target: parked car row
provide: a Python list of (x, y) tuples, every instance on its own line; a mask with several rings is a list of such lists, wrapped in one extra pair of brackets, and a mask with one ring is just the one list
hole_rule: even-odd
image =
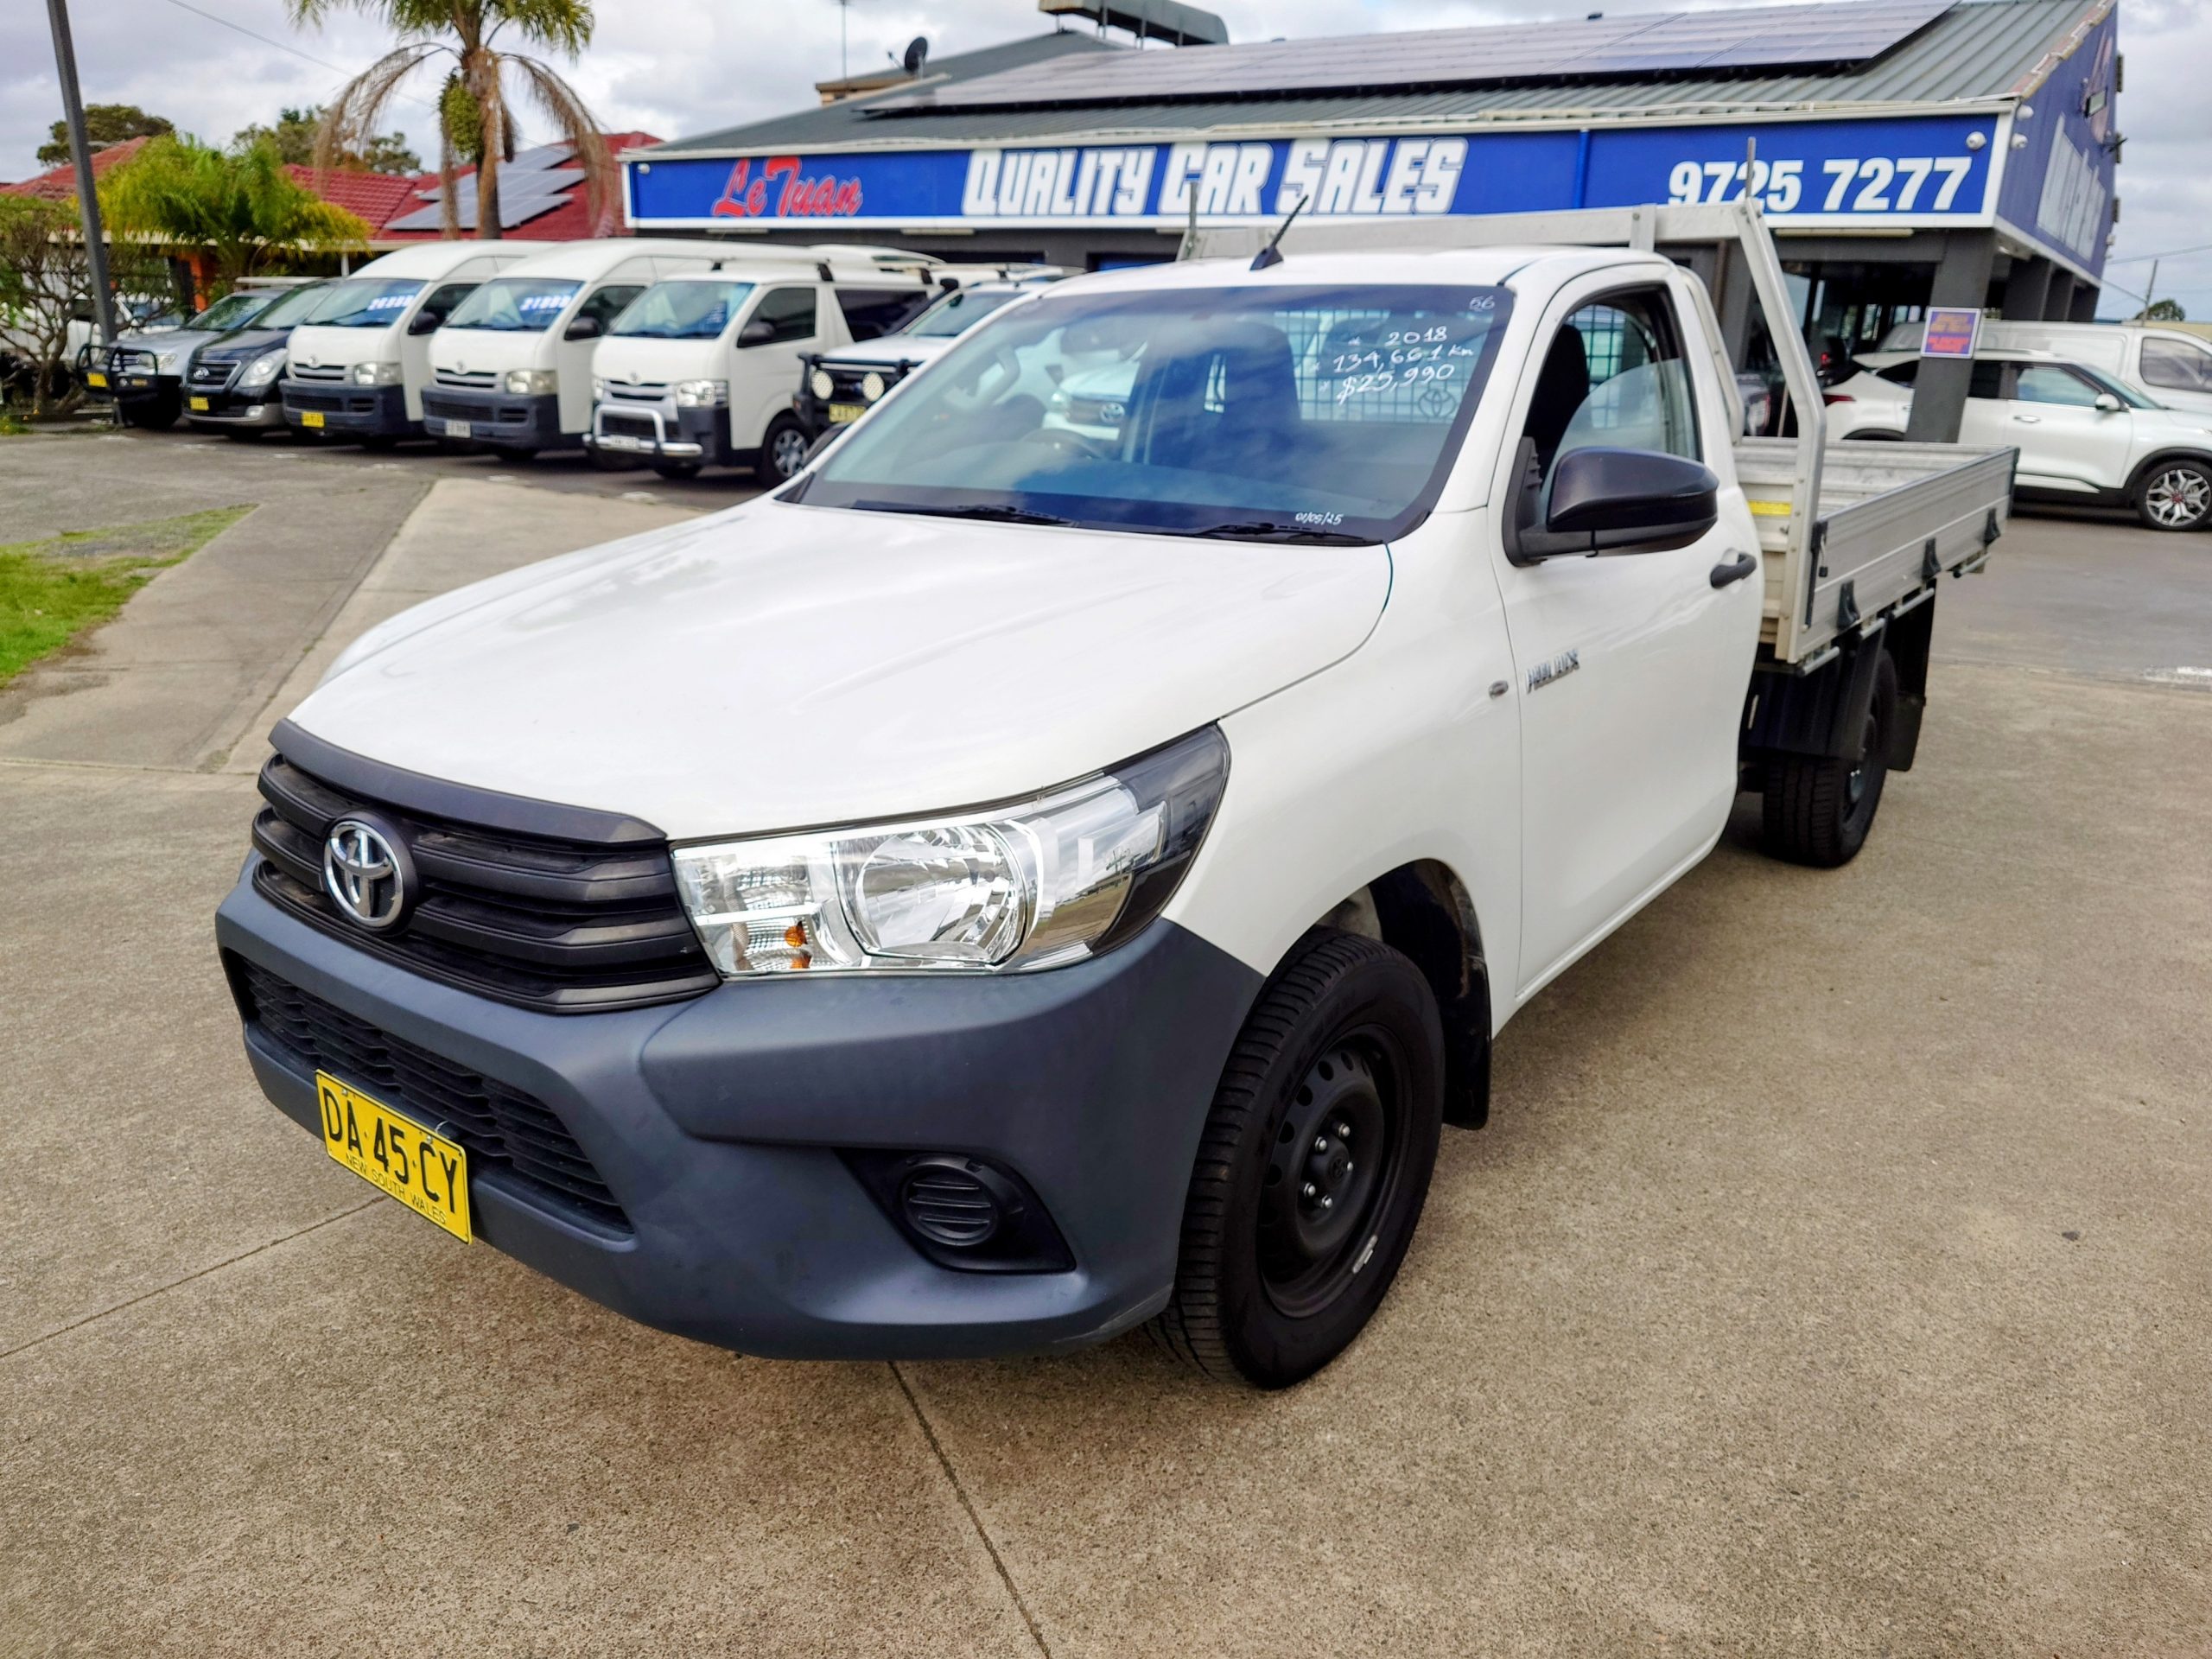
[[(1061, 274), (1042, 267), (955, 266), (893, 249), (854, 245), (731, 249), (724, 243), (622, 238), (564, 244), (434, 242), (395, 251), (339, 279), (241, 289), (179, 329), (119, 340), (86, 370), (87, 385), (113, 398), (126, 423), (161, 429), (180, 419), (242, 437), (279, 427), (382, 448), (423, 435), (519, 459), (549, 449), (581, 448), (645, 461), (667, 476), (690, 476), (708, 465), (753, 467), (772, 483), (794, 476), (820, 433), (857, 413), (969, 324)], [(858, 366), (849, 400), (831, 404), (812, 391), (825, 356), (888, 335), (901, 342), (881, 365)], [(899, 332), (925, 319), (927, 332), (910, 339)]]

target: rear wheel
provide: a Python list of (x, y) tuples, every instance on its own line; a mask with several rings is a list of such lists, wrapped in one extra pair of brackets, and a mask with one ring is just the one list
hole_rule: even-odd
[(1877, 668), (1875, 683), (1861, 734), (1861, 751), (1857, 759), (1780, 755), (1768, 765), (1764, 790), (1763, 845), (1770, 856), (1820, 868), (1835, 868), (1850, 861), (1862, 849), (1878, 809), (1888, 772), (1888, 746), (1897, 726), (1897, 677), (1894, 661), (1885, 650)]
[(786, 414), (778, 416), (769, 425), (764, 435), (755, 470), (763, 482), (772, 486), (788, 481), (804, 467), (810, 441), (795, 418)]
[(1186, 1203), (1174, 1292), (1152, 1328), (1166, 1348), (1209, 1375), (1268, 1389), (1294, 1384), (1319, 1370), (1354, 1340), (1389, 1290), (1418, 1223), (1433, 1171), (1441, 1125), (1443, 1041), (1434, 997), (1417, 967), (1402, 953), (1367, 937), (1319, 929), (1306, 937), (1263, 989), (1233, 1049), (1205, 1128)]
[(2156, 463), (2139, 482), (2134, 500), (2139, 519), (2150, 529), (2180, 532), (2202, 528), (2212, 517), (2212, 466), (2191, 460), (2171, 460)]

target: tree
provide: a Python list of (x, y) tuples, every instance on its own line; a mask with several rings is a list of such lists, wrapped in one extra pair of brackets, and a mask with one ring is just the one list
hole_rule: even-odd
[[(79, 231), (76, 202), (0, 195), (0, 377), (10, 392), (27, 393), (33, 420), (72, 408), (82, 394), (70, 371), (75, 346), (92, 337), (92, 275)], [(143, 249), (126, 245), (115, 248), (110, 262), (111, 283), (120, 293), (156, 292), (167, 280), (160, 261)]]
[(113, 238), (119, 245), (126, 238), (208, 259), (215, 281), (223, 286), (304, 251), (364, 250), (372, 232), (367, 224), (299, 185), (286, 170), (274, 143), (265, 141), (232, 152), (172, 137), (155, 139), (130, 161), (111, 171), (101, 185), (101, 205)]
[[(232, 139), (232, 148), (245, 149), (266, 137), (275, 143), (283, 162), (289, 165), (306, 166), (314, 164), (316, 137), (326, 113), (321, 105), (304, 108), (283, 107), (273, 126), (252, 125), (239, 130)], [(369, 136), (360, 148), (342, 149), (332, 164), (340, 171), (413, 175), (423, 171), (423, 162), (399, 131)]]
[[(95, 149), (137, 137), (173, 135), (174, 124), (165, 118), (149, 114), (136, 105), (111, 104), (86, 105), (85, 112), (87, 137), (92, 148)], [(50, 127), (50, 142), (39, 147), (36, 159), (46, 167), (63, 165), (71, 159), (66, 121), (54, 121)]]
[(2179, 322), (2186, 321), (2184, 309), (2178, 302), (2171, 298), (2161, 298), (2153, 301), (2139, 313), (2138, 320), (2151, 322)]
[(494, 239), (500, 235), (499, 168), (517, 152), (511, 80), (544, 111), (584, 172), (588, 207), (594, 221), (610, 198), (613, 171), (595, 118), (577, 93), (547, 62), (497, 44), (504, 32), (574, 61), (591, 37), (594, 21), (590, 0), (286, 0), (295, 23), (318, 22), (338, 10), (355, 10), (381, 19), (402, 36), (400, 44), (339, 91), (317, 135), (316, 166), (324, 168), (373, 129), (403, 83), (417, 70), (443, 59), (452, 63), (440, 97), (442, 202), (445, 235), (459, 234), (454, 189), (458, 160), (471, 159), (477, 166), (478, 236)]

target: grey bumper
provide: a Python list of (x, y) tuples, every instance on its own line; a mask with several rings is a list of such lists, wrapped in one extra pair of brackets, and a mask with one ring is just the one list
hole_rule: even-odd
[[(1253, 969), (1182, 929), (1160, 922), (1097, 962), (1032, 976), (938, 981), (908, 976), (730, 984), (685, 1003), (618, 1013), (556, 1017), (496, 1003), (385, 964), (281, 912), (242, 880), (218, 912), (221, 949), (442, 1059), (537, 1096), (560, 1118), (621, 1205), (627, 1229), (587, 1225), (489, 1169), (470, 1185), (477, 1236), (605, 1305), (649, 1325), (748, 1353), (785, 1358), (978, 1357), (1083, 1344), (1129, 1328), (1163, 1305), (1173, 1276), (1182, 1209), (1203, 1122), (1230, 1046), (1262, 981)], [(860, 1166), (903, 1151), (987, 1159), (1026, 1184), (1065, 1243), (1071, 1269), (968, 1272), (931, 1260), (862, 1180)], [(312, 1067), (275, 1032), (248, 1017), (245, 1046), (262, 1088), (289, 1116), (320, 1133)]]
[(491, 444), (505, 448), (536, 450), (575, 446), (582, 442), (581, 435), (564, 434), (561, 426), (557, 393), (511, 396), (495, 391), (436, 385), (423, 393), (423, 428), (429, 435)]
[(734, 454), (728, 442), (728, 412), (727, 408), (677, 406), (672, 413), (652, 404), (601, 404), (595, 407), (588, 445), (608, 453), (677, 461), (696, 461), (730, 464)]
[(403, 386), (362, 387), (338, 382), (306, 382), (287, 378), (279, 382), (283, 420), (293, 427), (350, 437), (400, 437), (417, 435), (420, 427), (407, 416)]

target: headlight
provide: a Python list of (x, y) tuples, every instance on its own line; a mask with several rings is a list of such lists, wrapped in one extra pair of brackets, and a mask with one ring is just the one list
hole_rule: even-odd
[(274, 380), (285, 366), (286, 353), (282, 348), (265, 353), (253, 359), (241, 376), (240, 385), (248, 387), (264, 385)]
[(796, 971), (1023, 971), (1066, 964), (1106, 950), (1159, 915), (1201, 842), (1226, 782), (1229, 747), (1217, 728), (1208, 728), (1109, 772), (999, 810), (862, 828), (677, 848), (673, 859), (681, 897), (716, 969), (730, 979)]
[(396, 361), (357, 363), (352, 365), (350, 378), (353, 385), (373, 386), (398, 385), (402, 382), (403, 372), (401, 364)]
[(698, 407), (719, 407), (727, 404), (728, 393), (728, 381), (717, 379), (695, 379), (677, 381), (673, 388), (678, 406)]
[(882, 397), (887, 388), (885, 380), (880, 373), (871, 371), (863, 376), (860, 383), (860, 389), (863, 400), (871, 404)]
[(833, 378), (827, 371), (817, 368), (810, 376), (809, 384), (813, 395), (819, 399), (828, 400), (834, 393), (835, 385)]
[(608, 381), (606, 378), (594, 376), (592, 384), (592, 394), (594, 401), (603, 401), (607, 396)]
[(558, 387), (556, 371), (542, 369), (524, 369), (505, 372), (503, 381), (505, 394), (512, 396), (539, 396), (554, 394)]
[(156, 353), (155, 359), (156, 372), (162, 374), (172, 374), (179, 372), (185, 354), (182, 349), (175, 349)]

